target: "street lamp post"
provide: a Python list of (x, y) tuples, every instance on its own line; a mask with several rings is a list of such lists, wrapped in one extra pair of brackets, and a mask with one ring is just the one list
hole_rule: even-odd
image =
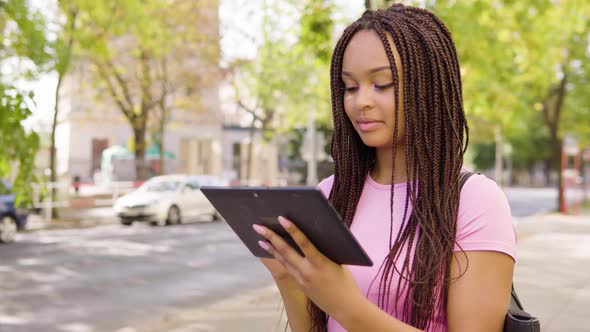
[(310, 110), (308, 116), (307, 133), (306, 133), (309, 151), (309, 155), (307, 159), (307, 177), (306, 182), (308, 186), (312, 186), (317, 184), (318, 180), (317, 171), (317, 136), (315, 122), (315, 116), (313, 110)]

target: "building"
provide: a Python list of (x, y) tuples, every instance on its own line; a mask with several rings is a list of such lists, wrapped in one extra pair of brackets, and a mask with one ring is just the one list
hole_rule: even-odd
[[(224, 125), (224, 105), (233, 102), (220, 96), (220, 88), (224, 82), (219, 69), (220, 47), (218, 0), (198, 1), (187, 0), (174, 2), (179, 6), (183, 6), (183, 12), (193, 13), (184, 18), (187, 24), (199, 24), (199, 33), (203, 33), (207, 38), (200, 36), (194, 41), (184, 38), (168, 59), (168, 89), (169, 97), (167, 106), (170, 111), (164, 135), (164, 150), (174, 157), (165, 160), (163, 174), (177, 173), (204, 174), (219, 175), (236, 182), (276, 184), (278, 176), (278, 165), (277, 148), (261, 139), (260, 132), (255, 132), (252, 165), (249, 177), (246, 162), (251, 138), (249, 130), (239, 126)], [(81, 181), (132, 180), (136, 178), (134, 162), (130, 157), (117, 159), (117, 166), (106, 170), (103, 166), (103, 153), (108, 147), (121, 146), (133, 151), (133, 129), (110, 93), (109, 86), (97, 84), (96, 75), (89, 63), (79, 60), (73, 67), (64, 81), (61, 92), (60, 113), (56, 132), (57, 170), (59, 180), (69, 180), (79, 175)], [(113, 41), (111, 47), (119, 50), (118, 65), (127, 68), (134, 68), (136, 59), (125, 55), (134, 41), (124, 36)], [(139, 93), (137, 82), (133, 82), (132, 77), (128, 77), (131, 92)], [(153, 129), (158, 123), (158, 119), (152, 116), (152, 122), (148, 124)], [(179, 34), (184, 32), (181, 19), (179, 22)], [(156, 90), (162, 84), (154, 84)], [(148, 148), (150, 137), (147, 133)]]
[[(231, 182), (252, 185), (276, 185), (280, 184), (279, 161), (279, 151), (275, 141), (265, 141), (260, 130), (251, 131), (249, 127), (233, 126), (223, 126), (222, 150), (224, 175)], [(252, 159), (249, 160), (248, 156), (250, 152), (250, 148), (252, 149)], [(250, 143), (253, 139), (254, 143), (251, 148)], [(248, 160), (251, 164), (248, 168)]]
[[(220, 103), (218, 91), (220, 77), (218, 73), (219, 54), (219, 24), (217, 0), (195, 2), (186, 0), (175, 3), (189, 13), (186, 18), (190, 23), (199, 22), (199, 32), (203, 34), (191, 40), (187, 35), (179, 39), (180, 46), (166, 58), (170, 78), (166, 82), (168, 96), (167, 107), (170, 111), (164, 136), (164, 147), (175, 159), (165, 161), (164, 173), (195, 173), (222, 174), (221, 155), (222, 120), (219, 107)], [(64, 81), (61, 92), (60, 113), (56, 132), (57, 170), (58, 178), (72, 178), (77, 175), (84, 181), (92, 181), (101, 168), (102, 152), (110, 146), (119, 145), (133, 150), (133, 131), (129, 121), (123, 114), (104, 81), (97, 79), (98, 75), (88, 61), (78, 60)], [(124, 36), (112, 41), (109, 46), (118, 50), (121, 55), (114, 59), (118, 68), (134, 68), (138, 60), (126, 55), (134, 44), (132, 39)], [(132, 94), (131, 99), (137, 99), (140, 91), (138, 81), (126, 69), (120, 72)], [(155, 128), (158, 122), (157, 117), (153, 115), (148, 127)], [(134, 172), (125, 172), (123, 178), (113, 180), (125, 180), (135, 176)], [(157, 90), (161, 81), (154, 80), (150, 90)], [(149, 129), (146, 135), (149, 148)], [(152, 92), (155, 97), (161, 91)], [(151, 72), (153, 78), (157, 73)]]

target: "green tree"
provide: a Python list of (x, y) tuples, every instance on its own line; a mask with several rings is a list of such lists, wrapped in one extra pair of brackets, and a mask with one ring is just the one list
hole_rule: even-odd
[[(492, 141), (497, 127), (507, 138), (518, 141), (514, 155), (530, 155), (529, 163), (539, 160), (530, 150), (532, 144), (521, 144), (527, 139), (531, 140), (537, 148), (538, 155), (548, 156), (547, 163), (560, 175), (560, 159), (562, 139), (566, 132), (577, 135), (587, 145), (590, 130), (589, 93), (588, 86), (589, 64), (590, 5), (587, 1), (569, 0), (557, 1), (543, 0), (527, 2), (519, 1), (468, 0), (464, 1), (440, 0), (427, 2), (427, 7), (431, 9), (449, 26), (456, 43), (461, 64), (464, 89), (465, 108), (470, 120), (474, 142)], [(530, 123), (539, 130), (532, 130)]]
[[(176, 0), (168, 3), (155, 19), (162, 22), (163, 29), (174, 32), (168, 43), (169, 50), (160, 57), (154, 61), (158, 62), (158, 70), (155, 85), (159, 95), (157, 106), (149, 129), (159, 150), (159, 171), (164, 172), (164, 139), (166, 130), (169, 124), (172, 110), (184, 112), (191, 112), (202, 113), (206, 111), (201, 98), (202, 93), (211, 89), (217, 89), (217, 85), (220, 79), (219, 63), (221, 55), (221, 51), (219, 43), (218, 18), (215, 14), (220, 1), (216, 0), (195, 1), (191, 0)], [(198, 68), (194, 67), (195, 59), (199, 64)]]
[[(192, 95), (191, 104), (184, 108), (199, 111), (200, 86), (195, 87), (196, 83), (204, 81), (193, 78), (209, 75), (186, 64), (197, 59), (200, 64), (209, 64), (211, 60), (206, 60), (204, 54), (211, 54), (214, 63), (219, 57), (218, 46), (214, 46), (219, 37), (215, 30), (212, 34), (199, 34), (199, 29), (203, 29), (202, 23), (218, 24), (208, 19), (209, 12), (194, 16), (201, 6), (206, 9), (216, 9), (218, 4), (217, 0), (201, 1), (177, 0), (173, 1), (159, 0), (98, 1), (84, 0), (77, 0), (77, 7), (79, 11), (79, 27), (76, 39), (79, 43), (79, 66), (90, 65), (96, 79), (97, 91), (106, 91), (107, 96), (130, 124), (134, 138), (133, 142), (137, 177), (142, 180), (148, 177), (148, 166), (145, 160), (145, 153), (147, 146), (147, 135), (151, 125), (160, 147), (160, 155), (162, 156), (164, 129), (167, 122), (170, 107), (178, 107), (172, 97), (176, 95), (186, 96)], [(206, 49), (205, 44), (209, 45), (213, 44), (212, 50)], [(179, 81), (180, 77), (184, 80), (181, 87)]]
[[(327, 0), (308, 0), (305, 5), (299, 21), (298, 39), (290, 54), (294, 64), (289, 74), (291, 82), (295, 81), (295, 84), (290, 85), (289, 96), (292, 102), (293, 108), (300, 110), (291, 112), (287, 128), (305, 123), (310, 112), (321, 127), (332, 126), (332, 118), (330, 100), (330, 62), (334, 43), (333, 38), (334, 21), (333, 16), (335, 8), (332, 2)], [(303, 110), (311, 110), (307, 113)]]
[[(300, 1), (284, 0), (272, 3), (264, 2), (262, 13), (262, 36), (256, 59), (236, 59), (230, 67), (231, 77), (237, 105), (252, 118), (250, 136), (253, 136), (255, 128), (260, 128), (268, 139), (277, 133), (284, 135), (292, 132), (294, 127), (301, 127), (311, 115), (321, 124), (331, 124), (331, 116), (329, 100), (329, 64), (333, 43), (332, 39), (333, 23), (333, 4), (326, 0), (312, 0)], [(286, 19), (299, 23), (285, 29), (284, 24)], [(247, 162), (247, 177), (250, 177), (250, 158)], [(250, 144), (248, 156), (252, 155), (252, 144)]]
[[(2, 85), (0, 87), (0, 111), (2, 115), (0, 117), (0, 179), (3, 179), (11, 174), (11, 166), (16, 166), (18, 169), (13, 185), (13, 189), (17, 194), (17, 203), (30, 203), (32, 199), (32, 189), (31, 184), (38, 181), (34, 171), (35, 169), (35, 156), (39, 147), (39, 138), (37, 134), (33, 132), (27, 132), (23, 127), (21, 122), (31, 115), (32, 94), (25, 94), (13, 87)], [(0, 188), (5, 185), (0, 181)]]
[(160, 58), (169, 38), (169, 31), (164, 30), (161, 22), (150, 19), (164, 9), (163, 3), (159, 1), (94, 1), (78, 0), (80, 20), (79, 25), (80, 61), (90, 64), (98, 80), (96, 82), (99, 90), (106, 89), (108, 95), (132, 127), (134, 138), (133, 145), (135, 154), (136, 174), (138, 179), (147, 179), (148, 169), (145, 159), (147, 125), (159, 102), (158, 97), (152, 88), (155, 79), (158, 62), (153, 60)]
[[(39, 146), (39, 139), (36, 133), (27, 131), (23, 126), (23, 121), (31, 115), (31, 108), (34, 104), (32, 94), (16, 87), (13, 83), (20, 80), (33, 79), (38, 73), (40, 68), (48, 61), (49, 57), (46, 49), (45, 24), (43, 17), (38, 11), (32, 10), (27, 0), (8, 0), (0, 2), (0, 62), (4, 70), (0, 80), (0, 179), (14, 176), (13, 190), (17, 193), (17, 203), (21, 204), (30, 203), (32, 199), (32, 184), (38, 180), (35, 174), (35, 156)], [(11, 174), (11, 169), (17, 169), (16, 175)]]

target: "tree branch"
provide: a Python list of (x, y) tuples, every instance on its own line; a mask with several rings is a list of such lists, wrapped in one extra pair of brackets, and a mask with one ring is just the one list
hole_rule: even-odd
[(566, 91), (568, 76), (567, 71), (565, 65), (562, 65), (563, 76), (558, 85), (551, 88), (547, 98), (544, 102), (542, 110), (544, 119), (550, 130), (550, 135), (555, 139), (557, 136), (559, 121), (560, 116)]
[(130, 122), (134, 122), (136, 116), (132, 110), (132, 104), (126, 105), (122, 98), (118, 94), (109, 76), (105, 67), (100, 62), (96, 60), (92, 60), (94, 64), (97, 68), (100, 76), (106, 83), (109, 91), (111, 95), (122, 112), (125, 116)]
[(141, 116), (145, 116), (148, 111), (158, 103), (154, 102), (151, 93), (150, 89), (152, 82), (152, 78), (150, 72), (149, 58), (148, 54), (146, 50), (142, 48), (140, 52), (140, 67), (141, 73), (140, 77), (141, 97), (141, 103), (142, 107), (140, 111), (141, 112)]
[[(67, 8), (63, 8), (67, 15), (67, 23), (70, 23), (66, 27), (65, 31), (66, 37), (66, 44), (65, 53), (62, 58), (58, 56), (58, 62), (56, 68), (59, 76), (64, 76), (69, 67), (71, 61), (72, 51), (74, 40), (74, 32), (76, 29), (76, 22), (79, 12), (77, 7), (73, 3)], [(64, 0), (60, 0), (59, 4), (64, 7), (63, 1)]]
[(111, 70), (112, 74), (119, 86), (123, 94), (123, 96), (128, 105), (130, 106), (129, 109), (132, 110), (132, 106), (134, 105), (133, 100), (129, 91), (127, 84), (121, 75), (117, 70), (114, 64), (111, 59), (106, 59), (108, 60), (105, 60), (108, 66)]
[(265, 120), (258, 115), (255, 112), (257, 108), (252, 109), (246, 106), (241, 100), (237, 100), (237, 105), (248, 113), (252, 115), (255, 121), (256, 120), (262, 122)]
[(566, 92), (566, 88), (568, 79), (568, 75), (565, 64), (562, 67), (563, 76), (557, 90), (557, 98), (555, 108), (554, 121), (556, 125), (556, 127), (559, 122), (559, 120)]
[(165, 57), (161, 59), (161, 65), (160, 63), (161, 71), (160, 83), (161, 91), (160, 98), (156, 101), (159, 106), (161, 111), (162, 117), (162, 121), (166, 121), (166, 110), (167, 112), (166, 103), (166, 99), (168, 95), (169, 90), (168, 85), (168, 71), (166, 58)]

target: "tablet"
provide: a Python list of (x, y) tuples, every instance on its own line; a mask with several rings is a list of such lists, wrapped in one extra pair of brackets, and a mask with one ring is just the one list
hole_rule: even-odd
[(283, 216), (292, 221), (325, 256), (338, 264), (368, 266), (373, 266), (372, 261), (339, 216), (329, 201), (319, 189), (314, 187), (220, 187), (202, 186), (201, 190), (223, 218), (252, 253), (258, 257), (272, 258), (272, 255), (258, 245), (258, 240), (266, 240), (252, 229), (252, 224), (258, 224), (266, 226), (282, 237), (301, 254), (303, 254), (294, 241), (278, 222), (278, 216)]

